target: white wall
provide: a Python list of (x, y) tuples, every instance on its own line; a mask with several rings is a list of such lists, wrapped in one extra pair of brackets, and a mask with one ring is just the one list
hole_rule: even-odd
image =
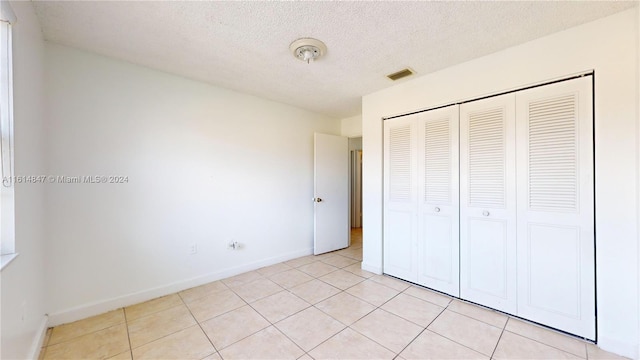
[(348, 118), (341, 119), (341, 135), (349, 137), (358, 137), (362, 136), (362, 115), (359, 115)]
[[(45, 257), (44, 222), (43, 217), (44, 189), (42, 185), (34, 184), (17, 184), (15, 188), (15, 219), (16, 251), (21, 254), (1, 272), (1, 359), (22, 359), (38, 355), (42, 333), (46, 325), (45, 269), (44, 264)], [(31, 2), (18, 1), (10, 3), (18, 19), (13, 29), (14, 102), (15, 168), (16, 175), (39, 175), (45, 173), (42, 121), (44, 110), (44, 44), (41, 33)]]
[(349, 138), (349, 151), (356, 150), (361, 150), (362, 148), (362, 137), (356, 137), (354, 138)]
[(635, 358), (639, 357), (639, 307), (638, 166), (638, 87), (638, 17), (636, 8), (622, 13), (574, 28), (425, 76), (364, 97), (363, 101), (364, 205), (364, 268), (376, 271), (382, 271), (382, 117), (441, 105), (516, 88), (589, 70), (595, 69), (596, 199), (598, 342), (602, 348)]
[[(311, 253), (313, 234), (313, 132), (340, 134), (340, 121), (296, 108), (223, 89), (119, 61), (53, 44), (47, 44), (47, 155), (50, 174), (71, 176), (94, 175), (128, 175), (128, 184), (53, 184), (49, 186), (46, 208), (50, 241), (48, 294), (52, 324), (65, 322), (283, 260)], [(227, 250), (227, 245), (232, 238), (244, 246), (240, 251)], [(196, 255), (187, 254), (190, 243), (197, 243), (199, 251)]]

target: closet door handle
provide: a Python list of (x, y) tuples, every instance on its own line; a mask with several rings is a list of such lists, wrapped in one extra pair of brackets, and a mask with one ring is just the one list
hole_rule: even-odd
[(484, 210), (482, 214), (484, 215), (482, 216), (489, 216), (490, 214), (490, 212), (486, 210)]
[(435, 207), (434, 210), (436, 212), (440, 212), (441, 209), (439, 207)]

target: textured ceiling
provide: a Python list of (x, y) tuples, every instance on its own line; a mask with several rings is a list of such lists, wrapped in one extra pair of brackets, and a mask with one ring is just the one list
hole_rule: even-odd
[[(551, 1), (483, 2), (260, 2), (238, 1), (229, 2), (141, 1), (33, 1), (47, 40), (199, 80), (223, 87), (296, 106), (338, 118), (353, 116), (361, 113), (361, 96), (395, 84), (384, 76), (409, 65), (419, 76), (636, 6), (638, 1), (616, 2)], [(310, 65), (298, 60), (289, 52), (289, 44), (300, 37), (315, 37), (325, 42), (328, 48), (327, 55)]]

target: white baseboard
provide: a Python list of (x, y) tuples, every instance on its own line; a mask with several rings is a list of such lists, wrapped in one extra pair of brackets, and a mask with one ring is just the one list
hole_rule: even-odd
[(47, 315), (44, 315), (35, 337), (30, 348), (29, 353), (29, 359), (33, 359), (35, 360), (39, 358), (39, 355), (45, 339), (47, 330), (49, 326), (49, 319)]
[(640, 360), (640, 344), (633, 344), (622, 342), (618, 340), (607, 338), (602, 336), (598, 336), (597, 346), (606, 351), (626, 357), (631, 359), (635, 359)]
[(58, 312), (49, 314), (49, 326), (55, 326), (75, 321), (104, 313), (109, 311), (139, 303), (201, 285), (278, 263), (300, 257), (313, 254), (313, 248), (305, 249), (239, 266), (225, 269), (188, 279), (171, 283), (161, 286), (125, 295), (82, 305)]
[(382, 268), (378, 266), (373, 266), (362, 262), (361, 267), (361, 269), (366, 271), (374, 273), (380, 275), (382, 274)]

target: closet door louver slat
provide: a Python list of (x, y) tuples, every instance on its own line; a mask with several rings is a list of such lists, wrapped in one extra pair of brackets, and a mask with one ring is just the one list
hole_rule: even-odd
[(451, 131), (450, 118), (444, 118), (431, 121), (424, 121), (424, 169), (425, 173), (424, 180), (424, 201), (428, 203), (437, 203), (451, 205)]
[(469, 115), (468, 124), (468, 154), (469, 158), (468, 173), (468, 185), (469, 191), (468, 202), (470, 206), (479, 207), (504, 207), (505, 163), (505, 148), (504, 127), (505, 116), (503, 107), (486, 111), (475, 112)]
[(576, 94), (571, 94), (557, 98), (541, 100), (529, 103), (529, 163), (529, 207), (533, 210), (576, 211), (578, 203), (577, 198), (577, 153)]
[(395, 127), (389, 130), (389, 187), (390, 185), (389, 197), (391, 201), (410, 201), (412, 184), (412, 170), (411, 126), (407, 123), (406, 125)]

